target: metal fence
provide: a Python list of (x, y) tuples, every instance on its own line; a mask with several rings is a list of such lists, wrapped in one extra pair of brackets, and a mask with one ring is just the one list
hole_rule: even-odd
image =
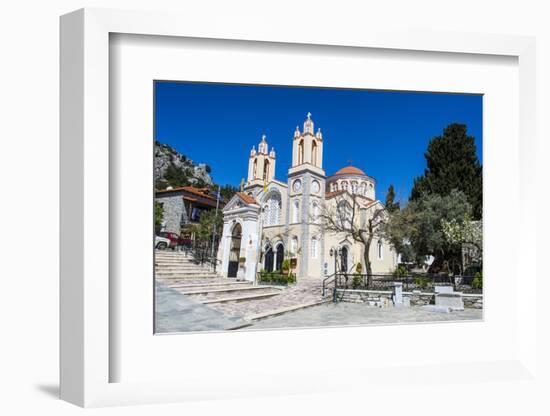
[(401, 276), (397, 276), (389, 274), (372, 274), (370, 283), (366, 274), (337, 273), (339, 274), (329, 276), (323, 283), (323, 289), (325, 293), (328, 287), (332, 286), (336, 289), (380, 290), (383, 291), (393, 291), (395, 282), (402, 282), (404, 291), (420, 290), (426, 292), (433, 292), (435, 286), (452, 286), (455, 291), (459, 291), (467, 293), (482, 293), (482, 289), (473, 285), (474, 276), (455, 276), (444, 274), (412, 274)]

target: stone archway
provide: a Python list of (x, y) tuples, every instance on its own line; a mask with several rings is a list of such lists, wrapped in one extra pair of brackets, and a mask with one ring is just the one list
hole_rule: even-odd
[(274, 252), (271, 245), (267, 245), (265, 252), (264, 261), (264, 269), (268, 272), (272, 272), (274, 269)]
[(238, 273), (240, 252), (242, 236), (242, 227), (238, 222), (234, 227), (231, 234), (230, 249), (229, 253), (228, 272), (227, 276), (230, 278), (236, 278)]
[(284, 258), (284, 247), (282, 243), (279, 243), (276, 247), (276, 254), (275, 259), (276, 257), (275, 264), (275, 269), (278, 271), (282, 271), (282, 265)]
[(349, 254), (348, 247), (344, 245), (344, 246), (341, 247), (340, 264), (340, 268), (341, 272), (346, 273), (347, 273), (348, 269), (348, 258)]

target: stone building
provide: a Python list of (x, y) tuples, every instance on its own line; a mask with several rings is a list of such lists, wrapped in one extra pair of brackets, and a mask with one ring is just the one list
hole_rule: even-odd
[[(186, 186), (182, 187), (170, 188), (155, 191), (155, 201), (161, 204), (163, 211), (163, 221), (161, 231), (172, 232), (178, 234), (185, 234), (185, 227), (187, 224), (198, 223), (202, 212), (215, 209), (217, 202), (216, 196), (210, 193), (208, 188), (198, 188), (191, 186)], [(223, 201), (220, 201), (219, 209), (223, 208)]]
[[(323, 153), (324, 139), (320, 129), (315, 132), (313, 121), (309, 112), (301, 130), (297, 127), (292, 138), (292, 166), (288, 169), (286, 182), (275, 179), (276, 154), (274, 149), (269, 147), (264, 135), (256, 150), (253, 146), (248, 159), (248, 177), (243, 189), (228, 202), (223, 211), (224, 219), (223, 233), (218, 252), (222, 273), (228, 277), (237, 277), (253, 281), (259, 270), (281, 270), (284, 258), (292, 258), (298, 279), (321, 279), (334, 272), (335, 264), (331, 254), (337, 253), (339, 270), (354, 271), (358, 263), (363, 263), (363, 245), (353, 241), (346, 234), (324, 231), (319, 216), (320, 210), (337, 209), (348, 200), (353, 198), (358, 221), (366, 221), (377, 210), (383, 209), (383, 204), (377, 200), (375, 191), (376, 181), (357, 167), (346, 166), (327, 178), (323, 165)], [(389, 243), (382, 238), (375, 238), (369, 254), (373, 273), (388, 273), (393, 271), (397, 263), (397, 255)], [(238, 261), (244, 257), (244, 264)]]

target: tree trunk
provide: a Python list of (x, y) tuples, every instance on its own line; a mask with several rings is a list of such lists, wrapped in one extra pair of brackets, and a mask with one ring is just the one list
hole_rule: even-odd
[(364, 260), (366, 269), (367, 281), (367, 288), (371, 288), (372, 286), (372, 269), (370, 259), (370, 248), (372, 241), (372, 236), (368, 236), (370, 237), (365, 241), (364, 246)]

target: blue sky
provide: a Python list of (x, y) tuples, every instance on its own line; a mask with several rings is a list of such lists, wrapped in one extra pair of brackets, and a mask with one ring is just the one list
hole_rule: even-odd
[(315, 129), (322, 128), (324, 144), (324, 167), (327, 177), (351, 162), (377, 180), (377, 198), (384, 200), (388, 186), (393, 183), (399, 200), (407, 200), (415, 177), (423, 173), (425, 166), (424, 153), (431, 138), (441, 134), (445, 126), (454, 122), (467, 124), (469, 134), (475, 137), (478, 157), (482, 163), (482, 95), (380, 91), (352, 89), (337, 89), (172, 82), (155, 82), (155, 139), (170, 145), (197, 163), (208, 163), (212, 168), (212, 175), (216, 183), (238, 185), (241, 179), (247, 175), (249, 151), (265, 134), (270, 147), (274, 146), (277, 153), (276, 178), (286, 181), (286, 173), (291, 164), (293, 132), (298, 124), (301, 128), (308, 111), (312, 113)]

